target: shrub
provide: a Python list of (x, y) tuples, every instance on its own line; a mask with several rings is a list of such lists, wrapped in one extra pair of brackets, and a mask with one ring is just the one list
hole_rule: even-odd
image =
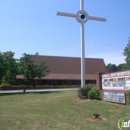
[(49, 85), (44, 85), (44, 88), (49, 88), (51, 86)]
[(34, 86), (32, 85), (30, 85), (29, 88), (34, 88)]
[(6, 87), (10, 87), (12, 86), (8, 83), (2, 83), (0, 86), (2, 88)]
[(85, 86), (88, 88), (92, 89), (95, 85), (96, 84), (86, 84)]
[(19, 88), (19, 85), (11, 85), (11, 88)]
[(27, 86), (25, 85), (18, 85), (19, 88), (25, 88)]
[(100, 95), (97, 87), (96, 86), (92, 88), (88, 93), (88, 97), (89, 99), (93, 99), (100, 100)]
[(126, 93), (126, 95), (129, 101), (129, 105), (130, 103), (130, 91), (129, 89)]
[(90, 88), (85, 87), (83, 88), (79, 88), (78, 91), (78, 97), (81, 99), (87, 99), (88, 97), (88, 93), (90, 90)]
[(12, 85), (9, 87), (13, 88), (16, 88), (16, 85)]
[(36, 85), (35, 88), (42, 88), (42, 85)]
[(45, 85), (41, 85), (43, 86), (39, 85), (38, 84), (39, 88), (41, 86), (43, 88), (47, 88), (46, 87)]

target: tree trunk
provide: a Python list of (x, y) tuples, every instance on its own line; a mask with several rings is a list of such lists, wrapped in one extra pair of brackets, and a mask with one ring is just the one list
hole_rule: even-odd
[(24, 88), (23, 92), (26, 92), (26, 90), (29, 86), (28, 84), (27, 87)]
[(29, 83), (27, 81), (27, 87), (24, 88), (23, 92), (26, 92), (26, 90), (29, 86)]

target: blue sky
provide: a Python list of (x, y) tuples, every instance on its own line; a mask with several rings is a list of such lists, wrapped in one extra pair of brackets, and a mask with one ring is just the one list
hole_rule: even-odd
[[(78, 57), (82, 56), (81, 55), (80, 34), (80, 25), (75, 18), (56, 16), (56, 12), (58, 11), (62, 12), (75, 13), (79, 10), (80, 5), (80, 0), (0, 0), (0, 51), (3, 52), (7, 51), (11, 51), (15, 52), (15, 57), (17, 58), (21, 57), (23, 53), (34, 54), (38, 51), (40, 55), (61, 56)], [(128, 42), (128, 38), (130, 37), (130, 11), (129, 7), (130, 3), (130, 0), (84, 0), (85, 6), (85, 11), (91, 16), (102, 17), (107, 19), (107, 22), (101, 22), (89, 20), (85, 25), (85, 57), (94, 58), (103, 58), (106, 64), (110, 63), (118, 65), (118, 64), (123, 63), (125, 58), (122, 53)]]

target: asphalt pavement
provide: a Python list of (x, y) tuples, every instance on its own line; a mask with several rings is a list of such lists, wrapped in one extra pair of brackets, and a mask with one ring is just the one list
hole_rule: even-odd
[[(59, 89), (27, 89), (26, 92), (49, 92), (62, 91), (74, 90), (78, 90), (78, 88), (63, 88)], [(0, 90), (0, 93), (23, 93), (23, 90)]]

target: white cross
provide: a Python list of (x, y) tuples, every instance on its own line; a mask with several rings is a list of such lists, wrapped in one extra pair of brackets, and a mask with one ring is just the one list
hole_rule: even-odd
[(94, 20), (106, 22), (106, 19), (105, 18), (101, 18), (97, 17), (89, 16), (87, 12), (85, 11), (84, 10), (84, 0), (80, 0), (80, 9), (77, 13), (77, 14), (68, 13), (62, 12), (57, 12), (57, 15), (71, 17), (76, 18), (76, 19), (80, 24), (81, 22), (81, 54), (82, 52), (81, 57), (81, 87), (84, 87), (85, 85), (85, 52), (84, 47), (85, 49), (84, 44), (84, 40), (85, 42), (84, 37), (84, 24), (89, 20)]

